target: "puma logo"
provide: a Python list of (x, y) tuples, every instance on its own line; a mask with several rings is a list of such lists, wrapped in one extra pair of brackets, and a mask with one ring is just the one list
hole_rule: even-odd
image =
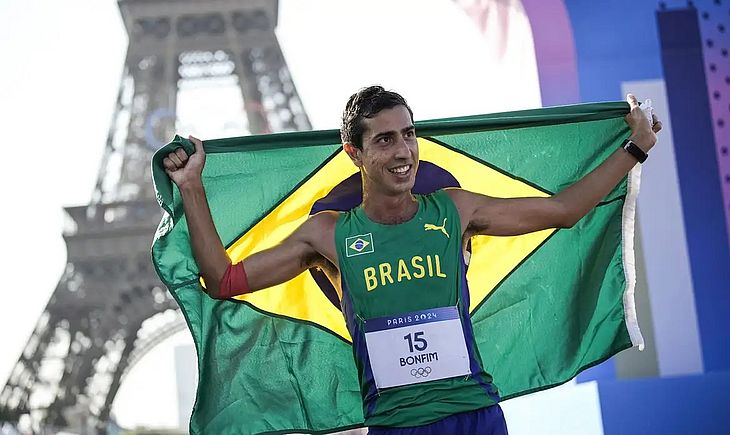
[(432, 230), (437, 230), (442, 232), (448, 238), (450, 238), (448, 233), (445, 228), (447, 218), (444, 218), (443, 224), (441, 226), (437, 226), (434, 224), (424, 224), (424, 229), (425, 231)]

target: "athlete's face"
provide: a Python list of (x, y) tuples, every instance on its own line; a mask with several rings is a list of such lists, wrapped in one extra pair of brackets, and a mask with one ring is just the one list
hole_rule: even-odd
[(364, 119), (363, 145), (362, 150), (358, 150), (353, 147), (348, 151), (355, 164), (361, 168), (364, 178), (364, 182), (371, 191), (375, 189), (389, 195), (399, 194), (405, 192), (410, 192), (415, 182), (415, 176), (418, 166), (418, 147), (415, 130), (410, 114), (405, 106), (400, 105), (392, 108), (383, 110), (373, 117)]

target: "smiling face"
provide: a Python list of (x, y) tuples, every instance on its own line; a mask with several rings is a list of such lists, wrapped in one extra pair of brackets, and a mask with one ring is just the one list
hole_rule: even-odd
[(361, 169), (363, 176), (363, 188), (370, 193), (380, 193), (391, 196), (410, 192), (415, 182), (415, 177), (418, 166), (418, 147), (415, 130), (409, 111), (404, 105), (398, 105), (391, 108), (382, 110), (371, 118), (362, 119), (364, 130), (362, 137), (362, 149), (355, 148), (352, 144), (345, 144), (345, 149), (355, 164)]

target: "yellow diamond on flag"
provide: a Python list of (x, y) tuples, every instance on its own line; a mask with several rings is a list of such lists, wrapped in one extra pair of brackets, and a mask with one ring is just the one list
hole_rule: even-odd
[[(315, 202), (324, 197), (338, 185), (356, 172), (356, 168), (344, 152), (339, 150), (336, 156), (316, 171), (310, 174), (308, 179), (286, 197), (281, 203), (230, 246), (228, 252), (233, 262), (237, 262), (256, 252), (275, 246), (280, 243), (307, 219)], [(314, 323), (346, 340), (351, 341), (342, 313), (325, 295), (309, 272), (304, 272), (288, 282), (235, 298), (252, 305), (262, 311), (294, 320)], [(555, 230), (551, 229), (519, 236), (505, 237), (475, 236), (471, 241), (472, 250), (467, 277), (470, 289), (471, 311), (479, 307), (489, 294), (547, 239)], [(430, 162), (448, 172), (455, 178), (463, 189), (495, 197), (549, 196), (550, 195), (522, 181), (435, 141), (418, 138), (420, 160)], [(370, 243), (360, 238), (348, 246), (357, 252), (365, 249)]]

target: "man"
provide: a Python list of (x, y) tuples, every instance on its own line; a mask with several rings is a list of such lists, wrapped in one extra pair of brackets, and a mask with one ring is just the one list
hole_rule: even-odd
[(194, 255), (211, 297), (223, 299), (269, 287), (288, 280), (314, 266), (323, 269), (338, 290), (345, 319), (353, 341), (353, 351), (359, 375), (365, 420), (372, 433), (435, 433), (506, 434), (506, 427), (491, 377), (484, 371), (468, 314), (469, 298), (462, 247), (474, 235), (514, 236), (544, 229), (571, 227), (606, 196), (655, 143), (661, 123), (647, 118), (632, 95), (627, 96), (632, 111), (625, 117), (633, 133), (629, 141), (583, 179), (552, 197), (497, 199), (459, 189), (440, 190), (429, 195), (411, 194), (419, 164), (418, 147), (411, 109), (400, 95), (377, 86), (361, 89), (349, 99), (343, 116), (341, 134), (344, 149), (362, 175), (363, 204), (348, 212), (323, 211), (311, 217), (278, 246), (250, 256), (233, 266), (213, 225), (201, 178), (205, 157), (202, 142), (191, 137), (197, 151), (189, 157), (181, 148), (167, 155), (163, 163), (169, 176), (180, 189)]

